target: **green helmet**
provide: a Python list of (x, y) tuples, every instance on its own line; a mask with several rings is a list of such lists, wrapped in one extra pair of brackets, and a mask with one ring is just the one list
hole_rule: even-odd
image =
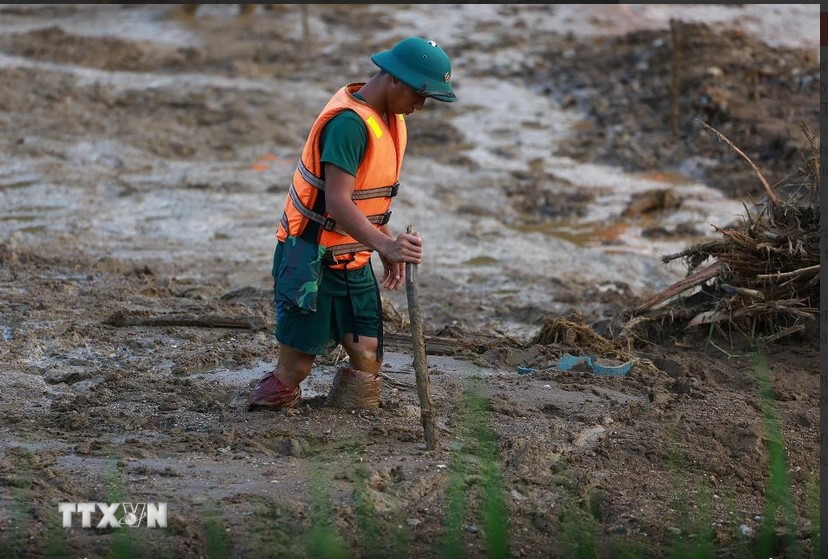
[(445, 52), (432, 41), (417, 37), (410, 37), (401, 41), (391, 49), (373, 54), (370, 59), (380, 68), (414, 89), (422, 95), (446, 102), (454, 102), (456, 98), (451, 82), (451, 63)]

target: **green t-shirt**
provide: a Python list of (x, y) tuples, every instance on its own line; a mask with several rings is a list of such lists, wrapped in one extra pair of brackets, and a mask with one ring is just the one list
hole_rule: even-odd
[[(361, 117), (354, 111), (347, 109), (334, 116), (325, 126), (320, 137), (322, 163), (331, 163), (355, 177), (367, 146), (367, 129)], [(355, 93), (354, 97), (360, 100), (365, 101), (360, 95)]]
[(357, 171), (364, 155), (367, 144), (367, 131), (364, 123), (359, 115), (351, 110), (344, 110), (331, 119), (326, 125), (321, 133), (320, 142), (322, 147), (320, 160), (323, 164), (330, 163), (356, 177)]
[[(322, 163), (331, 163), (355, 177), (367, 145), (367, 129), (360, 116), (354, 111), (348, 109), (339, 113), (326, 124), (320, 138)], [(375, 279), (369, 265), (356, 270), (348, 270), (347, 276), (350, 292), (356, 294), (375, 289)], [(325, 268), (319, 290), (329, 295), (342, 296), (346, 294), (344, 271)], [(364, 100), (361, 96), (354, 94), (357, 98)]]

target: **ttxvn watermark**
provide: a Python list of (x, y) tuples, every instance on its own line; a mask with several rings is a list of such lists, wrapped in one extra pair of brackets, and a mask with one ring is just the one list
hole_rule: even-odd
[[(83, 502), (77, 503), (63, 502), (58, 504), (58, 510), (62, 515), (62, 524), (64, 528), (70, 528), (78, 525), (72, 521), (78, 514), (80, 518), (80, 527), (85, 528), (115, 528), (127, 526), (133, 528), (144, 526), (148, 528), (167, 528), (167, 503), (95, 503)], [(93, 515), (97, 521), (93, 524)]]

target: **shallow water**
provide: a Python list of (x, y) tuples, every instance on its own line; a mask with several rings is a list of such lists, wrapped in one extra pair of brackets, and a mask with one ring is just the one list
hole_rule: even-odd
[[(238, 369), (215, 369), (191, 376), (195, 380), (205, 382), (217, 381), (225, 385), (247, 390), (248, 386), (263, 377), (265, 373), (273, 369), (274, 362), (262, 362), (253, 367)], [(446, 374), (456, 378), (502, 374), (502, 370), (490, 367), (481, 366), (469, 361), (449, 356), (430, 355), (427, 359), (429, 375)], [(394, 381), (413, 387), (416, 383), (412, 355), (394, 352), (385, 352), (382, 373), (392, 378), (393, 381), (387, 381), (390, 387), (394, 385)], [(309, 398), (327, 395), (335, 375), (337, 366), (315, 366), (312, 374), (302, 382), (303, 398)]]

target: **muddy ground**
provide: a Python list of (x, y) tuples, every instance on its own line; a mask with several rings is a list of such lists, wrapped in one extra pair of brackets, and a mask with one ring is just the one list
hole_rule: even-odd
[[(697, 124), (701, 120), (723, 132), (776, 182), (797, 186), (807, 144), (799, 123), (818, 130), (818, 61), (814, 48), (769, 45), (744, 29), (695, 21), (678, 26), (682, 38), (680, 87), (673, 108), (670, 25), (625, 31), (642, 13), (626, 5), (585, 13), (547, 5), (477, 7), (314, 5), (306, 12), (289, 5), (239, 20), (232, 5), (207, 7), (188, 19), (171, 5), (18, 6), (0, 11), (1, 218), (7, 237), (0, 245), (0, 546), (6, 557), (107, 557), (129, 545), (131, 557), (448, 557), (682, 557), (698, 547), (714, 557), (809, 556), (815, 552), (819, 405), (819, 348), (813, 331), (768, 346), (766, 361), (775, 396), (770, 415), (756, 378), (764, 369), (743, 337), (722, 329), (670, 333), (631, 351), (612, 342), (611, 319), (681, 276), (624, 249), (611, 234), (588, 245), (598, 268), (625, 274), (610, 282), (561, 259), (551, 272), (520, 260), (526, 250), (578, 256), (583, 245), (549, 237), (513, 247), (511, 256), (487, 253), (494, 223), (543, 224), (587, 214), (597, 198), (549, 166), (559, 158), (702, 182), (750, 208), (764, 190), (746, 162)], [(456, 61), (458, 104), (430, 106), (409, 118), (409, 176), (427, 195), (401, 195), (395, 227), (416, 221), (433, 256), (419, 275), (440, 446), (427, 451), (419, 416), (404, 293), (386, 293), (387, 356), (380, 410), (348, 411), (326, 407), (324, 398), (343, 355), (337, 350), (319, 360), (298, 412), (248, 412), (248, 390), (276, 359), (269, 277), (273, 225), (307, 127), (333, 88), (371, 74), (366, 56), (409, 34), (412, 28), (435, 32)], [(482, 87), (501, 81), (573, 114), (563, 140), (540, 156), (501, 128), (502, 144), (473, 133), (498, 116), (499, 89), (487, 97)], [(61, 529), (58, 502), (168, 502), (167, 529)], [(635, 359), (629, 374), (606, 378), (581, 367), (563, 373), (554, 366), (563, 354), (594, 355), (607, 365)], [(661, 228), (657, 219), (640, 233), (646, 243), (665, 237), (690, 243), (707, 235), (707, 223)], [(200, 198), (217, 205), (202, 227), (188, 229), (187, 210)], [(552, 342), (542, 335), (547, 319), (564, 319), (580, 327)], [(783, 440), (783, 463), (771, 485), (775, 417)], [(503, 204), (492, 209), (477, 195), (454, 191), (468, 180)], [(790, 509), (772, 510), (782, 476)], [(547, 124), (522, 115), (519, 125), (530, 136)], [(499, 525), (505, 528), (507, 554), (492, 554)], [(613, 217), (615, 226), (641, 218), (629, 208)], [(342, 555), (319, 547), (338, 537)], [(453, 230), (470, 221), (457, 245)], [(475, 393), (489, 403), (478, 410)]]

